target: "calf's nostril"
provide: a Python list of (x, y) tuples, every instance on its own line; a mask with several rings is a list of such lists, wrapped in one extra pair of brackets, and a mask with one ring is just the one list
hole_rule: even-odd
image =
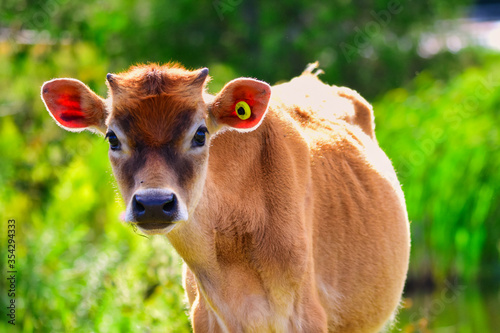
[(178, 202), (175, 194), (171, 192), (155, 190), (150, 190), (146, 191), (140, 191), (133, 196), (132, 205), (132, 211), (136, 222), (160, 221), (164, 221), (166, 222), (171, 221), (176, 218), (178, 209)]
[(144, 213), (145, 211), (145, 207), (142, 205), (137, 197), (138, 196), (134, 196), (134, 201), (133, 199), (134, 205), (134, 210), (138, 213)]
[(144, 206), (141, 204), (137, 202), (136, 205), (137, 211), (140, 213), (144, 212), (145, 210)]
[(167, 200), (163, 206), (163, 211), (167, 213), (169, 213), (176, 209), (176, 201), (175, 196), (171, 195), (173, 196)]

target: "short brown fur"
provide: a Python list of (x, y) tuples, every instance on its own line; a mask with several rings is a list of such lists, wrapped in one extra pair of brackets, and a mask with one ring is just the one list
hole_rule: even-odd
[(203, 99), (200, 93), (204, 87), (204, 83), (199, 84), (195, 83), (198, 73), (185, 70), (181, 65), (173, 63), (162, 66), (154, 64), (133, 67), (128, 71), (121, 74), (114, 75), (111, 81), (108, 80), (112, 101), (112, 109), (109, 119), (115, 119), (122, 124), (132, 138), (131, 142), (136, 143), (139, 138), (148, 146), (158, 147), (179, 137), (183, 129), (191, 123), (191, 116), (199, 109), (204, 110)]
[[(164, 66), (144, 65), (111, 78), (108, 125), (116, 123), (126, 132), (133, 151), (127, 161), (136, 160), (125, 173), (123, 159), (111, 158), (124, 198), (128, 203), (133, 192), (142, 186), (169, 186), (188, 199), (191, 208), (189, 219), (180, 223), (165, 235), (185, 261), (184, 284), (191, 308), (194, 332), (378, 332), (393, 316), (399, 303), (406, 275), (409, 255), (409, 230), (404, 198), (392, 165), (376, 142), (371, 105), (350, 89), (327, 86), (309, 71), (289, 82), (272, 88), (273, 96), (264, 121), (253, 132), (223, 131), (214, 123), (212, 109), (223, 103), (204, 93), (203, 84), (196, 80), (200, 72), (189, 72), (176, 65)], [(190, 127), (202, 118), (211, 130), (210, 149), (193, 157), (181, 149), (180, 143)], [(184, 167), (174, 167), (181, 158), (189, 158), (193, 166), (192, 173), (182, 184), (178, 181)]]

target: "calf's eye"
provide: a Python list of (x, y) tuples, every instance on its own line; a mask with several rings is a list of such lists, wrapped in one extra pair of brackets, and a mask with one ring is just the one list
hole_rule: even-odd
[(106, 137), (108, 140), (110, 145), (110, 149), (113, 150), (119, 150), (121, 145), (116, 135), (113, 131), (109, 131), (106, 133)]
[(202, 126), (200, 126), (197, 130), (193, 138), (192, 143), (193, 147), (199, 147), (204, 146), (206, 139), (206, 134), (208, 131), (206, 127)]

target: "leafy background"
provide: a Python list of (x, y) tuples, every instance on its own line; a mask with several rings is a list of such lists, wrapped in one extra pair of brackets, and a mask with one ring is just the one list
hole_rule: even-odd
[[(472, 45), (454, 53), (446, 50), (429, 57), (418, 55), (422, 35), (435, 29), (435, 24), (464, 15), (468, 1), (434, 1), (292, 0), (279, 2), (251, 0), (177, 1), (142, 1), (6, 0), (0, 4), (0, 207), (1, 228), (0, 271), (7, 273), (7, 219), (16, 219), (16, 326), (9, 325), (2, 309), (0, 332), (186, 332), (190, 330), (180, 277), (181, 260), (165, 239), (142, 237), (117, 219), (123, 208), (107, 158), (107, 145), (103, 138), (89, 133), (74, 134), (60, 130), (46, 112), (38, 94), (44, 81), (57, 77), (72, 77), (80, 79), (101, 95), (105, 95), (104, 74), (123, 70), (137, 62), (166, 62), (174, 59), (191, 68), (208, 66), (213, 79), (208, 89), (215, 93), (226, 82), (238, 76), (252, 76), (274, 84), (300, 74), (307, 63), (319, 60), (327, 83), (353, 87), (374, 104), (378, 140), (396, 167), (406, 196), (412, 232), (411, 264), (403, 308), (393, 331), (493, 332), (498, 326), (500, 263), (500, 156), (499, 152), (500, 54)], [(0, 308), (5, 309), (9, 303), (7, 279), (0, 279)]]

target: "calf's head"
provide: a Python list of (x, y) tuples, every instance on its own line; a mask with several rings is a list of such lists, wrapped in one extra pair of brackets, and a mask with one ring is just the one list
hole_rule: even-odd
[(109, 158), (122, 195), (127, 205), (125, 219), (137, 225), (140, 230), (148, 234), (167, 233), (178, 223), (188, 220), (195, 208), (202, 194), (207, 172), (210, 140), (213, 135), (224, 127), (244, 131), (252, 130), (259, 126), (265, 114), (270, 96), (269, 84), (252, 79), (242, 78), (231, 81), (215, 96), (205, 93), (205, 87), (208, 77), (208, 69), (204, 68), (196, 71), (189, 71), (178, 65), (169, 64), (162, 66), (152, 64), (133, 67), (127, 72), (107, 75), (108, 97), (103, 100), (80, 81), (73, 79), (56, 79), (46, 82), (42, 87), (42, 98), (48, 111), (59, 125), (68, 131), (80, 131), (87, 129), (103, 133), (109, 142)]

